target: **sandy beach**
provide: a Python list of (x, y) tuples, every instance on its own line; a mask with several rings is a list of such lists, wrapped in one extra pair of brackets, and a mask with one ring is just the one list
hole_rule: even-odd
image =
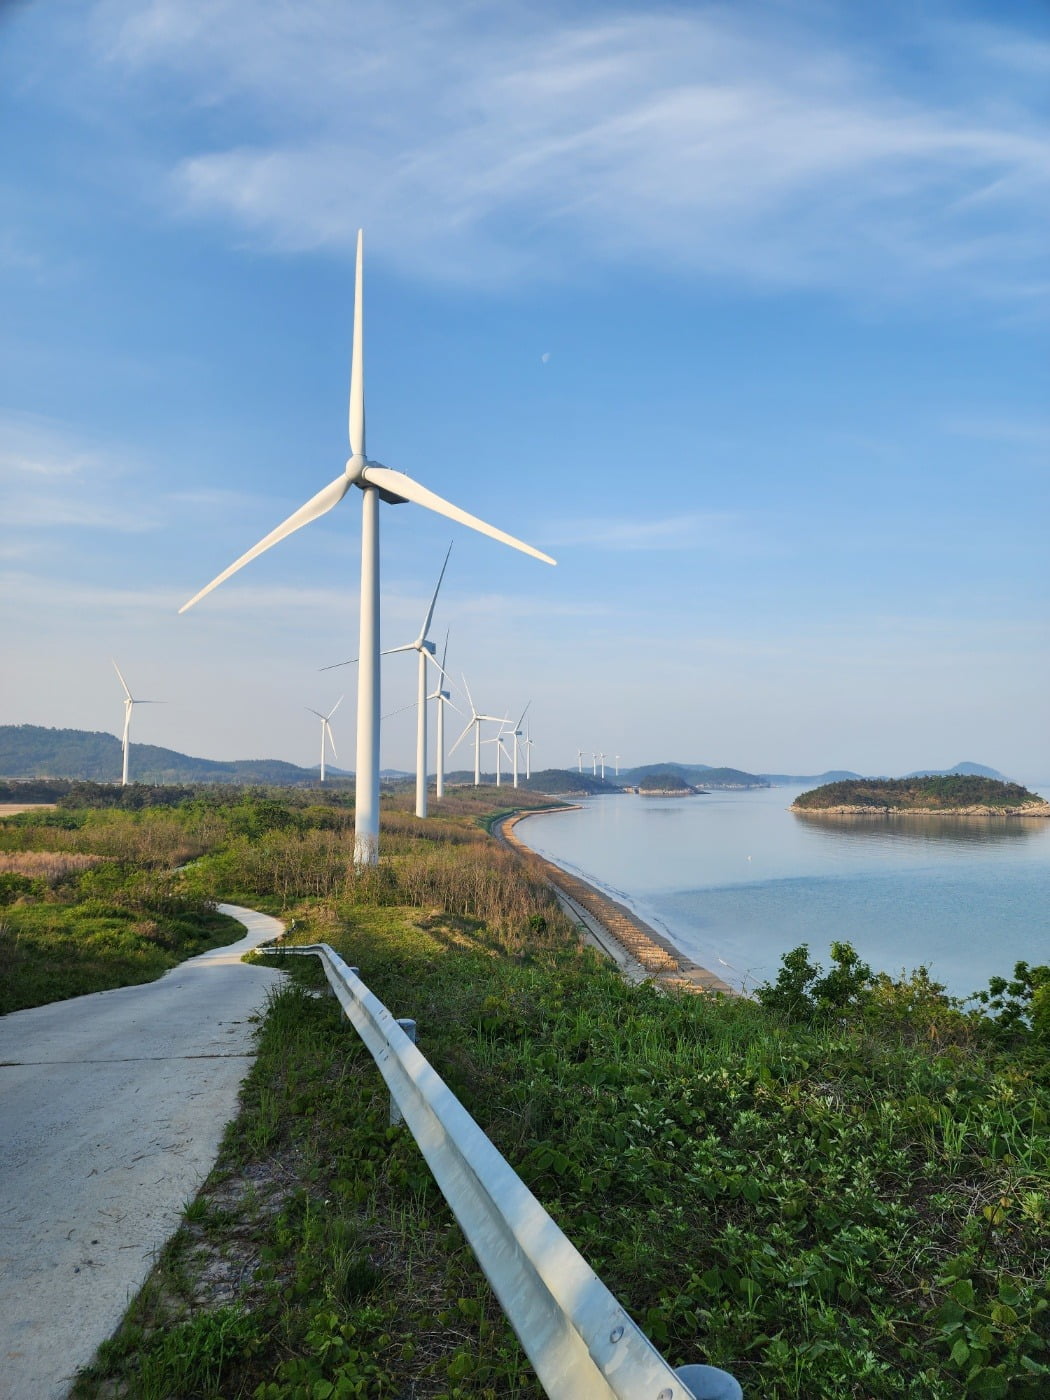
[(654, 980), (662, 985), (688, 991), (736, 995), (737, 991), (716, 974), (694, 962), (626, 906), (536, 853), (521, 840), (515, 830), (518, 824), (539, 812), (524, 812), (510, 815), (493, 825), (493, 833), (529, 860), (538, 864), (568, 913), (585, 927), (602, 950), (616, 961), (631, 980)]

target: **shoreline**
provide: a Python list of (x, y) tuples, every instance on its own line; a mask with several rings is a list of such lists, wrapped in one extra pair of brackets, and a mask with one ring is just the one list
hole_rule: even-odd
[[(660, 985), (690, 992), (738, 996), (739, 992), (718, 975), (694, 961), (622, 903), (540, 855), (521, 840), (512, 829), (521, 821), (549, 810), (509, 813), (492, 825), (493, 834), (517, 851), (542, 866), (547, 880), (569, 914), (594, 932), (589, 920), (595, 920), (606, 936), (623, 954), (622, 959), (596, 934), (596, 941), (633, 981), (652, 979)], [(572, 806), (550, 810), (578, 810)]]
[(876, 817), (905, 816), (985, 817), (1007, 819), (1027, 818), (1050, 819), (1050, 804), (1043, 803), (1014, 807), (993, 807), (981, 804), (964, 807), (900, 807), (845, 804), (823, 807), (805, 807), (793, 803), (788, 810), (796, 814), (807, 816), (840, 815), (859, 815)]

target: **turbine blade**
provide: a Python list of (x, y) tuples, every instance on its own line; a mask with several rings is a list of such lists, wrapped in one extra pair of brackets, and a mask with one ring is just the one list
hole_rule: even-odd
[(445, 672), (445, 668), (449, 638), (449, 631), (447, 628), (445, 641), (440, 665), (443, 673)]
[(356, 254), (355, 293), (348, 429), (351, 454), (363, 456), (365, 452), (365, 427), (363, 367), (363, 230), (359, 229)]
[(553, 558), (445, 500), (403, 473), (378, 465), (369, 464), (363, 470), (362, 477), (364, 481), (403, 499), (414, 502), (551, 565), (557, 563)]
[(297, 530), (329, 511), (342, 500), (352, 483), (349, 477), (342, 475), (319, 492), (256, 545), (244, 554), (181, 607), (179, 613), (184, 613), (215, 588), (256, 557)]
[(515, 732), (519, 730), (531, 705), (531, 699), (522, 712), (514, 728)]
[(473, 716), (448, 752), (449, 756), (457, 749), (459, 745), (469, 732), (475, 723)]
[(358, 658), (353, 658), (340, 663), (334, 663), (318, 669), (321, 671), (326, 671), (330, 669), (336, 669), (346, 665), (355, 664), (358, 660)]
[(324, 725), (325, 733), (333, 755), (334, 757), (338, 758), (336, 747), (331, 729), (326, 718)]
[(413, 642), (404, 645), (383, 650), (380, 654), (385, 656), (405, 652), (417, 650), (417, 645)]
[(133, 700), (131, 693), (117, 663), (111, 658), (112, 663), (124, 690), (126, 697), (129, 701)]
[(329, 720), (339, 707), (346, 695), (341, 695), (333, 707), (328, 713), (327, 720)]
[(326, 716), (315, 710), (310, 707), (305, 707), (308, 711), (324, 721)]
[(452, 547), (452, 542), (450, 542), (434, 593), (419, 637), (419, 642), (425, 640), (429, 631), (437, 599)]
[(472, 716), (477, 714), (465, 675), (462, 676), (464, 686), (472, 712)]

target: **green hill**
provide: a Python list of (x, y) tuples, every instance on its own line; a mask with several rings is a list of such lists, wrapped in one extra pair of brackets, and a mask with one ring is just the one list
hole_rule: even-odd
[(771, 784), (762, 776), (728, 767), (713, 767), (701, 764), (683, 764), (676, 761), (644, 765), (622, 770), (617, 781), (621, 784), (640, 787), (645, 779), (655, 774), (663, 775), (672, 774), (689, 786), (709, 788), (738, 788), (767, 787)]
[(976, 808), (1005, 812), (1028, 808), (1035, 814), (1050, 814), (1050, 805), (1021, 785), (969, 774), (957, 774), (896, 779), (862, 779), (830, 783), (800, 795), (793, 804), (793, 810), (810, 811), (845, 809), (879, 811), (962, 812)]
[[(112, 783), (121, 781), (122, 751), (120, 740), (108, 733), (25, 725), (0, 726), (0, 778), (60, 778)], [(162, 747), (132, 743), (130, 747), (129, 774), (134, 782), (154, 784), (213, 783), (277, 785), (317, 784), (318, 771), (273, 759), (240, 760), (223, 762), (191, 757)]]

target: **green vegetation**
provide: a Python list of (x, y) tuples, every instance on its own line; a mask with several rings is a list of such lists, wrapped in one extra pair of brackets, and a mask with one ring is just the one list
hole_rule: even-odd
[(177, 817), (162, 808), (137, 813), (57, 810), (30, 811), (0, 822), (0, 1014), (109, 988), (150, 981), (188, 957), (238, 939), (242, 931), (236, 922), (216, 912), (213, 904), (186, 892), (172, 868), (207, 848), (210, 825), (205, 813)]
[(682, 777), (678, 771), (671, 769), (658, 769), (647, 773), (637, 784), (639, 792), (644, 793), (693, 793), (696, 789)]
[[(356, 875), (346, 864), (348, 813), (340, 806), (244, 799), (221, 812), (222, 833), (182, 876), (186, 893), (233, 895), (286, 913), (294, 940), (332, 942), (396, 1015), (416, 1017), (423, 1051), (669, 1361), (721, 1363), (761, 1397), (1017, 1397), (1034, 1400), (1049, 1388), (1050, 1078), (1044, 1002), (1050, 969), (1020, 967), (990, 987), (982, 1009), (966, 1012), (921, 970), (899, 980), (871, 972), (848, 944), (835, 944), (828, 973), (798, 948), (757, 1001), (662, 995), (650, 985), (632, 988), (575, 941), (534, 865), (489, 839), (481, 827), (486, 793), (458, 792), (425, 824), (386, 805), (382, 866)], [(234, 1396), (271, 1400), (343, 1396), (538, 1397), (541, 1392), (408, 1133), (388, 1126), (383, 1080), (331, 998), (313, 996), (320, 977), (313, 960), (288, 958), (290, 983), (273, 1001), (238, 1120), (229, 1128), (219, 1162), (119, 1333), (76, 1389), (78, 1397)]]
[(876, 811), (917, 809), (941, 812), (976, 807), (986, 807), (999, 810), (1030, 806), (1035, 808), (1047, 806), (1042, 799), (1019, 784), (966, 774), (894, 779), (862, 779), (830, 783), (800, 795), (793, 804), (793, 810), (815, 811), (846, 807), (864, 808)]
[[(15, 779), (49, 778), (86, 780), (102, 783), (119, 783), (122, 767), (122, 745), (116, 736), (103, 732), (26, 725), (0, 725), (0, 775)], [(316, 772), (287, 762), (266, 759), (223, 762), (191, 757), (163, 747), (133, 743), (130, 747), (130, 770), (136, 780), (155, 784), (176, 783), (314, 784), (317, 780)], [(348, 781), (332, 774), (333, 783)]]

